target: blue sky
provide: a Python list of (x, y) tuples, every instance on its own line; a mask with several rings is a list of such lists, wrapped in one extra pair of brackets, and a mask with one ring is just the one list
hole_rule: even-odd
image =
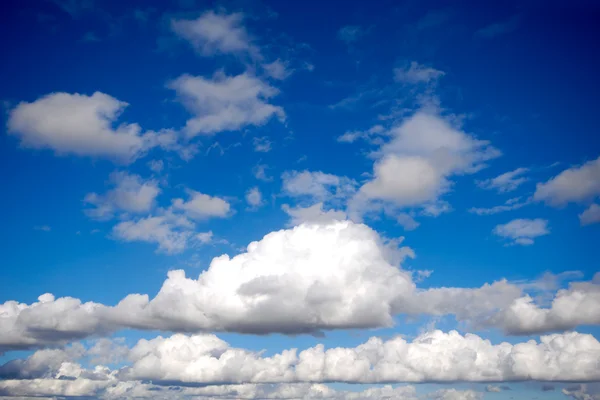
[[(163, 389), (185, 383), (221, 388), (223, 383), (260, 386), (274, 381), (233, 376), (208, 382), (202, 374), (181, 375), (167, 355), (158, 370), (143, 369), (136, 342), (162, 335), (166, 340), (194, 347), (212, 333), (232, 347), (270, 357), (292, 348), (355, 348), (372, 337), (416, 343), (435, 331), (451, 342), (451, 331), (514, 346), (545, 336), (579, 344), (544, 350), (560, 362), (552, 374), (530, 354), (526, 369), (485, 379), (465, 373), (454, 378), (424, 372), (434, 355), (419, 356), (420, 379), (397, 372), (393, 377), (306, 379), (298, 373), (284, 382), (301, 386), (326, 384), (340, 398), (391, 382), (401, 398), (491, 399), (599, 396), (600, 277), (596, 246), (600, 241), (600, 141), (597, 130), (599, 48), (597, 23), (600, 7), (592, 1), (510, 2), (494, 5), (477, 2), (295, 2), (223, 1), (113, 2), (104, 0), (51, 0), (3, 3), (0, 30), (5, 62), (0, 64), (3, 133), (0, 137), (0, 171), (4, 188), (0, 232), (3, 245), (0, 298), (0, 361), (1, 395), (24, 397), (33, 379), (88, 379), (86, 374), (60, 375), (58, 366), (76, 361), (83, 370), (107, 364), (120, 380), (98, 379), (108, 385), (153, 380)], [(64, 350), (40, 372), (22, 361), (45, 349), (75, 348), (82, 339), (87, 351)], [(118, 303), (134, 294), (148, 294), (150, 301), (138, 309)], [(100, 342), (120, 357), (100, 361), (94, 357)], [(108, 396), (105, 388), (78, 394), (100, 398)], [(38, 387), (35, 396), (64, 396)], [(383, 398), (384, 394), (362, 392), (361, 398)]]

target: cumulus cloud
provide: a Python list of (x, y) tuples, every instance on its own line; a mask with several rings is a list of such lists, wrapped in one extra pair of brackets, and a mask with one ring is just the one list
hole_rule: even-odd
[(262, 193), (260, 191), (258, 187), (251, 187), (246, 193), (246, 201), (251, 208), (255, 209), (261, 206), (263, 203)]
[(151, 210), (160, 191), (157, 180), (143, 180), (139, 175), (131, 174), (122, 171), (112, 173), (109, 180), (110, 184), (115, 187), (102, 195), (95, 193), (89, 193), (84, 197), (84, 202), (94, 207), (83, 210), (89, 217), (102, 220), (112, 218), (116, 212), (145, 213)]
[[(478, 327), (495, 327), (510, 333), (522, 334), (531, 331), (552, 331), (561, 326), (594, 325), (600, 323), (595, 310), (599, 309), (598, 278), (574, 287), (572, 296), (559, 291), (552, 309), (546, 309), (523, 294), (523, 286), (502, 280), (476, 288), (447, 287), (422, 289), (417, 288), (411, 272), (399, 268), (404, 259), (416, 256), (408, 246), (400, 247), (401, 239), (385, 239), (365, 225), (350, 221), (331, 221), (305, 224), (289, 229), (270, 233), (259, 241), (250, 243), (245, 252), (232, 257), (225, 255), (214, 258), (207, 269), (195, 279), (187, 277), (183, 271), (170, 271), (158, 294), (152, 299), (147, 295), (129, 294), (114, 307), (67, 297), (56, 299), (50, 294), (42, 295), (38, 302), (29, 305), (10, 301), (0, 305), (0, 349), (29, 348), (78, 339), (123, 328), (180, 332), (222, 331), (246, 333), (312, 333), (330, 329), (390, 327), (399, 315), (452, 315), (459, 321)], [(115, 229), (124, 239), (155, 241), (166, 251), (181, 249), (193, 234), (193, 225), (186, 229), (178, 226), (192, 222), (183, 218), (180, 222), (167, 220), (178, 216), (166, 215), (162, 219), (119, 225)], [(569, 314), (560, 326), (553, 323), (560, 318), (553, 317), (557, 312)], [(169, 223), (180, 229), (174, 236)], [(519, 329), (522, 319), (526, 324)]]
[(350, 203), (351, 214), (357, 216), (367, 211), (380, 201), (400, 208), (415, 207), (440, 209), (440, 197), (451, 189), (452, 183), (450, 178), (454, 175), (474, 173), (484, 166), (483, 162), (498, 156), (499, 152), (486, 141), (479, 140), (460, 130), (446, 119), (434, 113), (419, 111), (392, 129), (389, 134), (391, 139), (385, 143), (373, 154), (376, 159), (373, 169), (373, 178), (364, 184)]
[(168, 84), (169, 88), (175, 90), (180, 100), (193, 117), (187, 121), (184, 130), (189, 138), (200, 134), (209, 135), (224, 131), (236, 131), (248, 126), (261, 126), (267, 123), (271, 118), (276, 117), (282, 122), (286, 117), (283, 108), (269, 103), (269, 100), (280, 92), (271, 85), (247, 72), (234, 76), (225, 75), (222, 71), (217, 71), (210, 79), (199, 76), (183, 75)]
[(600, 157), (579, 166), (569, 168), (563, 171), (556, 176), (544, 183), (538, 183), (533, 198), (537, 201), (542, 201), (551, 206), (560, 207), (572, 202), (576, 203), (589, 201), (600, 195)]
[(493, 233), (498, 236), (505, 238), (510, 239), (512, 244), (525, 245), (532, 245), (535, 238), (549, 234), (548, 221), (543, 219), (537, 218), (539, 219), (515, 219), (505, 224), (499, 224), (493, 229)]
[(231, 206), (229, 202), (222, 198), (201, 193), (193, 190), (187, 189), (186, 191), (189, 198), (187, 201), (178, 197), (172, 201), (172, 209), (183, 211), (189, 218), (197, 220), (202, 220), (215, 217), (220, 218), (228, 216), (231, 211)]
[(444, 72), (418, 63), (418, 62), (413, 61), (407, 66), (394, 69), (394, 81), (413, 84), (434, 82), (446, 74)]
[(600, 205), (594, 203), (589, 206), (584, 212), (579, 215), (579, 218), (581, 225), (588, 225), (598, 223), (600, 222)]
[(128, 104), (102, 92), (96, 92), (90, 96), (83, 94), (73, 94), (59, 92), (49, 94), (30, 103), (23, 101), (10, 111), (7, 125), (8, 133), (19, 137), (22, 147), (41, 149), (52, 149), (58, 154), (71, 154), (112, 159), (124, 163), (131, 163), (152, 147), (161, 146), (169, 149), (180, 150), (175, 133), (171, 131), (153, 132), (142, 133), (141, 127), (135, 123), (123, 123), (115, 127), (115, 123)]
[(173, 19), (171, 22), (171, 28), (177, 35), (186, 40), (203, 56), (212, 56), (218, 54), (232, 54), (240, 56), (248, 56), (252, 58), (261, 58), (260, 52), (257, 46), (254, 45), (246, 29), (243, 24), (243, 13), (219, 14), (209, 10), (195, 20)]
[[(386, 341), (375, 337), (354, 348), (325, 348), (320, 344), (299, 352), (294, 348), (267, 357), (258, 352), (235, 348), (213, 335), (187, 335), (177, 334), (167, 338), (160, 337), (150, 340), (140, 340), (130, 353), (131, 366), (122, 371), (122, 378), (127, 379), (210, 384), (221, 383), (343, 382), (355, 383), (408, 382), (489, 382), (523, 380), (584, 382), (600, 379), (600, 372), (596, 367), (600, 359), (600, 343), (592, 335), (575, 332), (542, 336), (539, 342), (533, 340), (515, 344), (504, 343), (494, 344), (474, 334), (462, 335), (455, 331), (446, 333), (438, 330), (420, 335), (410, 342), (398, 337)], [(232, 367), (243, 364), (244, 368)]]
[(536, 304), (531, 296), (526, 296), (515, 299), (510, 305), (495, 316), (491, 322), (496, 325), (503, 326), (508, 333), (517, 334), (533, 334), (543, 332), (556, 331), (572, 329), (579, 325), (600, 325), (600, 273), (596, 273), (591, 282), (572, 282), (567, 289), (560, 289), (554, 297), (549, 308), (543, 308)]
[(510, 192), (516, 190), (517, 188), (528, 180), (528, 178), (521, 176), (530, 170), (527, 168), (518, 168), (516, 169), (502, 174), (494, 178), (478, 181), (477, 180), (477, 184), (480, 188), (490, 190), (495, 190), (500, 193)]
[(348, 131), (343, 134), (337, 138), (337, 142), (348, 143), (352, 143), (360, 139), (375, 142), (374, 137), (385, 133), (385, 128), (381, 125), (376, 125), (364, 131)]

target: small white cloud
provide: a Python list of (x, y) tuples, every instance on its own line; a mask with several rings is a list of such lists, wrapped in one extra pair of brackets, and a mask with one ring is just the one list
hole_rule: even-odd
[(151, 210), (160, 191), (157, 180), (144, 180), (138, 175), (130, 174), (126, 172), (113, 172), (110, 177), (110, 183), (115, 187), (102, 195), (95, 193), (88, 193), (85, 197), (84, 202), (95, 207), (85, 209), (84, 212), (91, 218), (102, 220), (111, 219), (116, 212), (147, 213)]
[(222, 14), (218, 14), (211, 10), (202, 14), (201, 16), (194, 20), (175, 19), (171, 21), (171, 28), (177, 35), (186, 40), (196, 49), (198, 53), (204, 56), (212, 56), (216, 54), (231, 54), (243, 56), (247, 56), (257, 59), (261, 58), (260, 51), (252, 42), (243, 23), (243, 13)]
[(209, 135), (224, 131), (236, 131), (248, 126), (261, 126), (267, 123), (272, 117), (276, 117), (282, 122), (285, 118), (284, 108), (268, 103), (269, 99), (277, 95), (279, 91), (264, 81), (246, 72), (236, 76), (227, 76), (221, 70), (208, 79), (198, 76), (183, 75), (168, 84), (168, 87), (176, 91), (179, 98), (183, 104), (194, 116), (186, 122), (184, 131), (189, 138), (200, 134)]
[(253, 140), (254, 151), (259, 152), (269, 152), (272, 148), (272, 143), (269, 139), (268, 137), (264, 136), (262, 137), (254, 137)]
[(342, 177), (317, 171), (308, 171), (287, 171), (282, 174), (283, 186), (283, 191), (286, 195), (294, 197), (301, 197), (305, 196), (312, 197), (314, 200), (321, 201), (329, 200), (335, 198), (345, 199), (355, 192), (357, 184), (354, 180), (346, 177)]
[(485, 180), (477, 181), (477, 185), (482, 189), (495, 190), (500, 193), (510, 192), (513, 191), (528, 180), (528, 178), (521, 176), (530, 170), (527, 168), (518, 168), (516, 169), (502, 174), (494, 178), (489, 179)]
[(446, 74), (442, 71), (438, 70), (434, 68), (426, 66), (413, 61), (408, 66), (401, 68), (394, 68), (394, 81), (412, 84), (425, 83), (429, 83), (437, 81), (440, 78)]
[(544, 183), (538, 183), (533, 198), (537, 201), (542, 201), (551, 206), (558, 207), (563, 206), (571, 202), (576, 203), (585, 202), (600, 196), (600, 157), (580, 166), (572, 167), (563, 171), (556, 176)]
[(279, 80), (284, 80), (292, 74), (294, 70), (290, 68), (289, 63), (281, 60), (282, 59), (278, 59), (268, 64), (263, 64), (262, 66), (268, 76), (274, 79)]
[(39, 226), (34, 226), (34, 230), (42, 231), (47, 232), (51, 231), (51, 227), (47, 225), (43, 225)]
[(494, 234), (501, 237), (511, 239), (514, 244), (525, 245), (532, 245), (535, 238), (549, 234), (548, 221), (543, 219), (516, 219), (504, 224), (497, 225), (493, 231)]
[(263, 203), (262, 195), (258, 187), (254, 187), (249, 189), (246, 193), (245, 197), (248, 204), (251, 208), (252, 209), (256, 209), (262, 205)]
[(269, 169), (268, 165), (264, 164), (257, 164), (253, 169), (253, 173), (256, 179), (267, 182), (273, 181), (273, 177), (267, 174), (267, 170)]
[(228, 216), (231, 210), (231, 205), (224, 198), (215, 197), (192, 190), (185, 190), (190, 198), (186, 201), (180, 198), (174, 199), (172, 202), (172, 209), (183, 211), (189, 218), (201, 220), (216, 217), (222, 218)]
[(296, 226), (305, 223), (311, 223), (326, 224), (335, 221), (341, 221), (347, 218), (346, 213), (340, 210), (323, 210), (323, 202), (320, 202), (308, 207), (297, 207), (293, 208), (286, 204), (281, 207), (284, 212), (290, 216), (290, 220), (287, 226)]
[(579, 218), (581, 225), (588, 225), (598, 223), (600, 223), (600, 206), (595, 203), (589, 206), (583, 213), (579, 215)]

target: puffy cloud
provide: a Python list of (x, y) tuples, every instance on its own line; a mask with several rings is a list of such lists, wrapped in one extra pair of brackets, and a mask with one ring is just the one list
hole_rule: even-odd
[(164, 164), (163, 160), (152, 160), (147, 164), (151, 171), (152, 171), (158, 174), (162, 172), (164, 168)]
[(204, 13), (195, 20), (189, 20), (175, 19), (171, 21), (171, 28), (177, 35), (186, 40), (203, 56), (212, 56), (216, 54), (229, 54), (249, 56), (253, 58), (261, 58), (259, 49), (254, 45), (243, 24), (243, 13), (222, 14), (218, 14), (211, 10)]
[(263, 200), (262, 195), (258, 187), (254, 187), (249, 189), (246, 193), (246, 200), (248, 204), (251, 208), (255, 209), (263, 204)]
[(258, 164), (253, 168), (252, 172), (256, 179), (267, 182), (273, 181), (273, 177), (267, 174), (267, 170), (269, 169), (268, 165), (264, 164)]
[(543, 332), (573, 329), (579, 325), (600, 325), (600, 273), (597, 273), (591, 282), (574, 282), (570, 284), (568, 289), (562, 289), (558, 291), (552, 301), (550, 308), (542, 308), (535, 304), (533, 299), (528, 295), (514, 300), (510, 305), (495, 316), (492, 321), (493, 325), (503, 326), (506, 332), (514, 334), (533, 334)]
[(182, 150), (176, 143), (177, 139), (175, 133), (170, 131), (142, 133), (141, 127), (137, 123), (130, 124), (124, 123), (114, 127), (115, 122), (128, 104), (101, 92), (95, 92), (92, 96), (58, 92), (49, 94), (30, 103), (22, 102), (10, 111), (7, 127), (9, 133), (19, 137), (23, 147), (42, 149), (46, 148), (54, 150), (58, 154), (71, 154), (107, 158), (124, 163), (130, 163), (142, 155), (150, 148), (160, 146), (171, 149)]
[(394, 68), (394, 81), (413, 84), (434, 82), (446, 74), (444, 72), (431, 67), (428, 67), (413, 61), (409, 65), (402, 68)]
[(282, 210), (291, 217), (288, 225), (293, 226), (299, 225), (303, 223), (309, 223), (326, 224), (332, 221), (339, 220), (346, 220), (346, 213), (339, 210), (324, 210), (322, 202), (306, 207), (297, 207), (293, 208), (286, 204), (282, 205)]
[(581, 225), (588, 225), (600, 222), (600, 205), (594, 203), (589, 206), (584, 212), (579, 215), (579, 218)]
[(431, 394), (426, 398), (437, 400), (480, 400), (483, 398), (483, 394), (472, 390), (465, 390), (463, 391), (451, 388), (453, 389), (441, 389)]
[(189, 239), (192, 237), (194, 224), (186, 218), (168, 213), (164, 215), (150, 216), (142, 218), (123, 221), (114, 226), (112, 230), (112, 234), (114, 238), (124, 241), (129, 242), (139, 241), (158, 244), (158, 250), (168, 253), (175, 253), (180, 252), (186, 249)]
[(172, 203), (172, 209), (182, 211), (189, 217), (193, 219), (200, 220), (216, 217), (222, 218), (228, 216), (231, 211), (231, 204), (222, 198), (212, 196), (188, 189), (187, 193), (190, 199), (186, 201), (180, 198), (174, 199)]
[(524, 380), (585, 382), (599, 379), (600, 343), (592, 335), (575, 332), (542, 336), (539, 342), (533, 340), (515, 344), (506, 343), (494, 344), (474, 334), (462, 335), (455, 331), (446, 333), (437, 330), (417, 336), (411, 343), (400, 337), (385, 341), (375, 337), (354, 348), (326, 348), (320, 345), (298, 352), (292, 348), (265, 358), (259, 353), (232, 347), (213, 335), (198, 335), (188, 336), (177, 334), (167, 338), (160, 337), (150, 340), (141, 340), (130, 352), (132, 365), (122, 372), (124, 379), (195, 383), (223, 383), (338, 382), (365, 383), (396, 382), (487, 382)]
[[(599, 309), (597, 276), (593, 281), (574, 286), (572, 296), (559, 291), (552, 312), (527, 299), (523, 292), (526, 286), (502, 280), (476, 288), (447, 287), (422, 289), (417, 288), (411, 273), (398, 267), (406, 257), (414, 257), (414, 252), (408, 247), (400, 247), (401, 239), (385, 239), (365, 225), (351, 221), (330, 221), (300, 225), (294, 228), (270, 233), (259, 241), (250, 243), (246, 251), (231, 258), (227, 255), (215, 257), (207, 270), (202, 272), (197, 279), (188, 278), (183, 271), (170, 271), (158, 294), (152, 300), (148, 295), (130, 294), (113, 307), (71, 298), (54, 299), (49, 293), (40, 297), (39, 302), (28, 305), (10, 301), (0, 305), (0, 349), (29, 348), (79, 339), (124, 328), (181, 332), (224, 331), (244, 333), (265, 333), (278, 332), (287, 334), (310, 333), (331, 329), (386, 327), (393, 325), (397, 315), (453, 315), (458, 320), (477, 327), (495, 327), (511, 333), (523, 333), (530, 329), (549, 332), (562, 326), (569, 328), (579, 325), (600, 323), (594, 310)], [(196, 236), (192, 222), (181, 216), (166, 214), (161, 219), (117, 226), (117, 232), (127, 240), (157, 241), (164, 251), (176, 251), (184, 248), (188, 240), (206, 241)], [(555, 317), (538, 317), (532, 314), (553, 315), (558, 311), (566, 316), (568, 324), (554, 325)], [(534, 326), (518, 328), (521, 320)], [(181, 227), (174, 234), (170, 224)], [(531, 304), (522, 308), (523, 302)]]
[(342, 177), (317, 171), (287, 171), (282, 174), (283, 183), (282, 188), (284, 193), (289, 196), (296, 197), (308, 196), (318, 201), (330, 200), (334, 198), (339, 198), (344, 199), (351, 195), (355, 190), (357, 183), (353, 180), (346, 177)]
[(149, 180), (145, 181), (138, 175), (130, 174), (126, 172), (116, 172), (110, 175), (110, 183), (115, 187), (102, 196), (95, 193), (90, 193), (85, 196), (85, 202), (94, 206), (85, 210), (86, 215), (96, 219), (108, 219), (112, 217), (116, 211), (121, 211), (135, 213), (142, 213), (149, 212), (153, 206), (156, 198), (160, 192), (157, 180)]
[(549, 205), (556, 207), (562, 206), (572, 202), (583, 202), (591, 200), (600, 195), (600, 157), (579, 166), (570, 168), (563, 171), (556, 176), (544, 183), (538, 183), (533, 198), (537, 201), (542, 201)]
[(511, 239), (513, 244), (524, 245), (532, 245), (535, 238), (549, 234), (548, 221), (543, 219), (515, 219), (505, 224), (499, 224), (494, 228), (493, 233), (498, 236), (509, 239)]
[(261, 126), (267, 123), (273, 116), (282, 121), (285, 119), (285, 112), (281, 107), (270, 104), (268, 100), (277, 95), (279, 91), (264, 81), (246, 72), (235, 76), (227, 76), (221, 70), (208, 79), (198, 76), (183, 75), (168, 84), (169, 88), (174, 89), (184, 105), (194, 116), (186, 122), (184, 130), (189, 138), (199, 134), (208, 135), (224, 131), (235, 131), (250, 125)]
[(389, 131), (390, 140), (385, 143), (373, 154), (377, 159), (374, 165), (373, 178), (362, 186), (349, 205), (352, 215), (359, 215), (373, 208), (373, 202), (381, 201), (399, 208), (410, 207), (433, 207), (440, 202), (440, 197), (450, 189), (452, 184), (450, 177), (454, 175), (472, 173), (482, 168), (485, 161), (498, 156), (499, 152), (486, 141), (478, 140), (455, 127), (447, 120), (436, 114), (423, 111), (419, 111)]
[(485, 180), (477, 181), (477, 185), (481, 188), (489, 190), (495, 190), (501, 193), (510, 192), (515, 190), (522, 184), (526, 182), (528, 178), (521, 176), (530, 170), (527, 168), (518, 168), (516, 169), (502, 174), (494, 178), (487, 179)]

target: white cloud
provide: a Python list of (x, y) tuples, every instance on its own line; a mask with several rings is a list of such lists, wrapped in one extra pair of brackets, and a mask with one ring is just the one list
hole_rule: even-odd
[(472, 213), (479, 215), (491, 215), (512, 210), (519, 209), (527, 205), (531, 204), (531, 199), (527, 199), (521, 202), (521, 198), (517, 197), (518, 198), (512, 198), (508, 200), (502, 205), (500, 205), (488, 208), (481, 208), (473, 207), (468, 210), (471, 214)]
[(246, 200), (249, 206), (253, 209), (255, 209), (259, 207), (263, 204), (263, 200), (262, 195), (258, 187), (254, 187), (249, 189), (246, 193)]
[[(153, 298), (140, 294), (130, 294), (114, 307), (92, 302), (83, 304), (77, 298), (55, 298), (50, 293), (40, 297), (40, 301), (29, 305), (10, 301), (0, 305), (0, 349), (30, 348), (42, 345), (55, 344), (125, 328), (179, 332), (225, 331), (245, 333), (306, 333), (332, 329), (387, 327), (394, 324), (396, 315), (454, 316), (456, 320), (478, 328), (496, 327), (510, 333), (522, 334), (532, 328), (539, 332), (553, 331), (562, 326), (600, 325), (600, 299), (597, 295), (600, 281), (582, 282), (570, 296), (559, 291), (557, 298), (565, 298), (548, 309), (524, 295), (525, 286), (502, 280), (476, 288), (447, 287), (418, 289), (411, 273), (398, 267), (408, 257), (414, 257), (414, 253), (409, 247), (400, 247), (401, 239), (384, 239), (367, 226), (349, 221), (329, 221), (325, 223), (313, 223), (271, 233), (260, 240), (249, 244), (246, 251), (231, 258), (227, 255), (215, 257), (208, 268), (195, 279), (186, 277), (184, 271), (170, 271), (158, 294)], [(157, 241), (164, 251), (181, 250), (196, 232), (191, 222), (180, 216), (166, 215), (124, 223), (114, 228), (127, 240)], [(558, 304), (568, 304), (572, 308), (561, 306), (569, 318), (529, 316), (557, 314)], [(535, 324), (518, 328), (521, 320)]]
[(355, 42), (359, 39), (364, 35), (364, 30), (359, 26), (353, 25), (349, 25), (343, 27), (338, 30), (337, 37), (341, 40), (347, 44), (351, 44)]
[(285, 112), (281, 107), (270, 104), (268, 100), (277, 95), (279, 91), (264, 81), (247, 72), (234, 76), (227, 76), (222, 71), (218, 71), (209, 79), (198, 76), (183, 75), (168, 84), (168, 87), (176, 91), (178, 96), (184, 105), (194, 116), (186, 122), (184, 131), (189, 138), (199, 134), (208, 135), (224, 131), (236, 131), (248, 126), (261, 126), (267, 123), (272, 117), (276, 117), (282, 122), (285, 118)]
[(319, 201), (329, 200), (333, 198), (346, 198), (352, 194), (355, 190), (357, 183), (353, 180), (346, 177), (342, 177), (317, 171), (308, 171), (287, 171), (282, 174), (283, 185), (282, 186), (283, 191), (287, 196), (298, 197), (307, 196)]
[(597, 273), (591, 282), (575, 282), (570, 284), (568, 289), (562, 289), (558, 291), (549, 308), (542, 308), (535, 304), (533, 299), (528, 295), (514, 300), (511, 305), (494, 317), (492, 323), (503, 327), (507, 332), (515, 334), (533, 334), (543, 332), (572, 329), (579, 325), (600, 325), (600, 273)]
[(290, 68), (289, 63), (280, 59), (276, 59), (276, 60), (272, 62), (267, 64), (263, 64), (262, 66), (269, 77), (279, 80), (284, 80), (292, 74), (294, 70)]
[(538, 183), (534, 195), (534, 200), (538, 201), (542, 201), (551, 206), (559, 207), (571, 202), (586, 202), (600, 195), (600, 157), (579, 166), (570, 168), (565, 170), (545, 183)]
[[(600, 379), (600, 372), (596, 366), (600, 359), (600, 343), (592, 335), (575, 332), (542, 336), (539, 342), (531, 341), (514, 344), (505, 343), (495, 344), (474, 334), (461, 335), (455, 331), (445, 333), (438, 330), (418, 335), (411, 343), (400, 337), (385, 341), (374, 337), (355, 348), (331, 348), (326, 350), (322, 344), (299, 352), (292, 348), (265, 358), (260, 353), (232, 347), (212, 334), (188, 336), (177, 334), (167, 338), (160, 337), (150, 340), (140, 340), (129, 354), (132, 364), (124, 373), (127, 379), (197, 383), (268, 383), (291, 382), (349, 382), (354, 383), (409, 382), (486, 382), (520, 380), (563, 381), (591, 381)], [(241, 365), (245, 368), (231, 368), (230, 365)], [(457, 397), (438, 397), (444, 399)]]
[(197, 220), (202, 220), (215, 217), (220, 218), (227, 217), (231, 211), (231, 204), (224, 199), (219, 197), (215, 197), (192, 190), (188, 189), (186, 191), (190, 199), (186, 201), (180, 198), (174, 199), (172, 202), (172, 209), (182, 211), (190, 218)]
[(304, 223), (311, 223), (326, 224), (332, 221), (342, 221), (346, 219), (346, 213), (342, 211), (333, 209), (325, 211), (323, 208), (323, 203), (321, 202), (307, 207), (297, 207), (293, 208), (286, 204), (282, 205), (282, 210), (291, 217), (288, 226), (295, 226)]
[(494, 178), (488, 179), (487, 180), (477, 181), (477, 185), (481, 188), (491, 190), (495, 190), (502, 193), (513, 191), (517, 189), (521, 184), (525, 183), (529, 179), (522, 176), (522, 175), (530, 170), (526, 168), (518, 168), (516, 169), (502, 174)]
[(600, 206), (595, 203), (589, 206), (583, 213), (579, 215), (581, 225), (588, 225), (598, 223), (600, 222)]
[(180, 252), (186, 249), (188, 242), (193, 233), (193, 223), (185, 218), (171, 215), (160, 215), (158, 216), (150, 216), (133, 220), (128, 220), (120, 222), (113, 227), (112, 234), (114, 238), (129, 242), (139, 241), (158, 244), (158, 249), (167, 253), (175, 253)]
[(505, 224), (500, 224), (495, 227), (493, 231), (494, 234), (501, 237), (511, 239), (513, 244), (526, 245), (532, 245), (535, 238), (549, 234), (548, 221), (543, 219), (515, 219)]
[(269, 182), (273, 180), (273, 177), (269, 176), (266, 171), (269, 169), (268, 165), (264, 164), (259, 164), (254, 167), (252, 171), (255, 178), (262, 181)]
[(385, 128), (381, 125), (376, 125), (365, 131), (349, 131), (338, 137), (337, 140), (338, 142), (347, 143), (352, 143), (359, 139), (367, 140), (369, 141), (373, 141), (373, 136), (382, 134), (385, 132)]
[(95, 193), (89, 193), (84, 197), (84, 202), (94, 206), (93, 208), (88, 208), (84, 210), (89, 217), (102, 220), (112, 218), (116, 212), (146, 213), (151, 210), (160, 191), (157, 180), (143, 180), (139, 175), (131, 174), (124, 172), (115, 172), (110, 175), (110, 184), (115, 187), (102, 195)]
[(171, 21), (171, 27), (177, 35), (191, 43), (194, 48), (203, 56), (212, 56), (216, 54), (232, 54), (241, 56), (246, 55), (252, 58), (261, 58), (259, 49), (253, 44), (243, 24), (243, 13), (222, 14), (218, 14), (211, 10), (204, 13), (195, 20), (185, 20), (175, 19)]
[(269, 152), (272, 148), (272, 143), (269, 139), (268, 137), (264, 136), (262, 137), (254, 137), (253, 140), (254, 151), (259, 152)]
[(101, 92), (96, 92), (92, 95), (62, 93), (58, 92), (49, 94), (31, 103), (22, 102), (10, 111), (7, 127), (9, 133), (19, 137), (23, 147), (42, 149), (45, 148), (52, 149), (58, 154), (71, 154), (107, 158), (126, 163), (132, 162), (150, 148), (158, 144), (157, 140), (162, 139), (161, 134), (153, 133), (142, 134), (141, 128), (137, 123), (130, 124), (124, 123), (114, 127), (116, 121), (128, 104)]
[(498, 156), (499, 152), (486, 141), (479, 140), (453, 126), (447, 119), (435, 114), (419, 111), (392, 129), (389, 134), (391, 139), (383, 145), (373, 154), (377, 159), (374, 165), (373, 178), (362, 186), (349, 205), (351, 214), (354, 218), (373, 208), (375, 202), (380, 201), (398, 208), (413, 207), (424, 207), (425, 214), (434, 215), (449, 210), (449, 206), (440, 201), (440, 197), (451, 189), (452, 182), (450, 178), (454, 175), (473, 173), (484, 167), (483, 162)]
[(434, 68), (426, 66), (413, 61), (408, 66), (401, 68), (394, 68), (394, 81), (413, 84), (434, 82), (446, 74), (442, 71), (438, 70)]
[(51, 231), (51, 227), (47, 225), (40, 225), (38, 226), (34, 226), (34, 230), (36, 230), (45, 232), (49, 232)]

